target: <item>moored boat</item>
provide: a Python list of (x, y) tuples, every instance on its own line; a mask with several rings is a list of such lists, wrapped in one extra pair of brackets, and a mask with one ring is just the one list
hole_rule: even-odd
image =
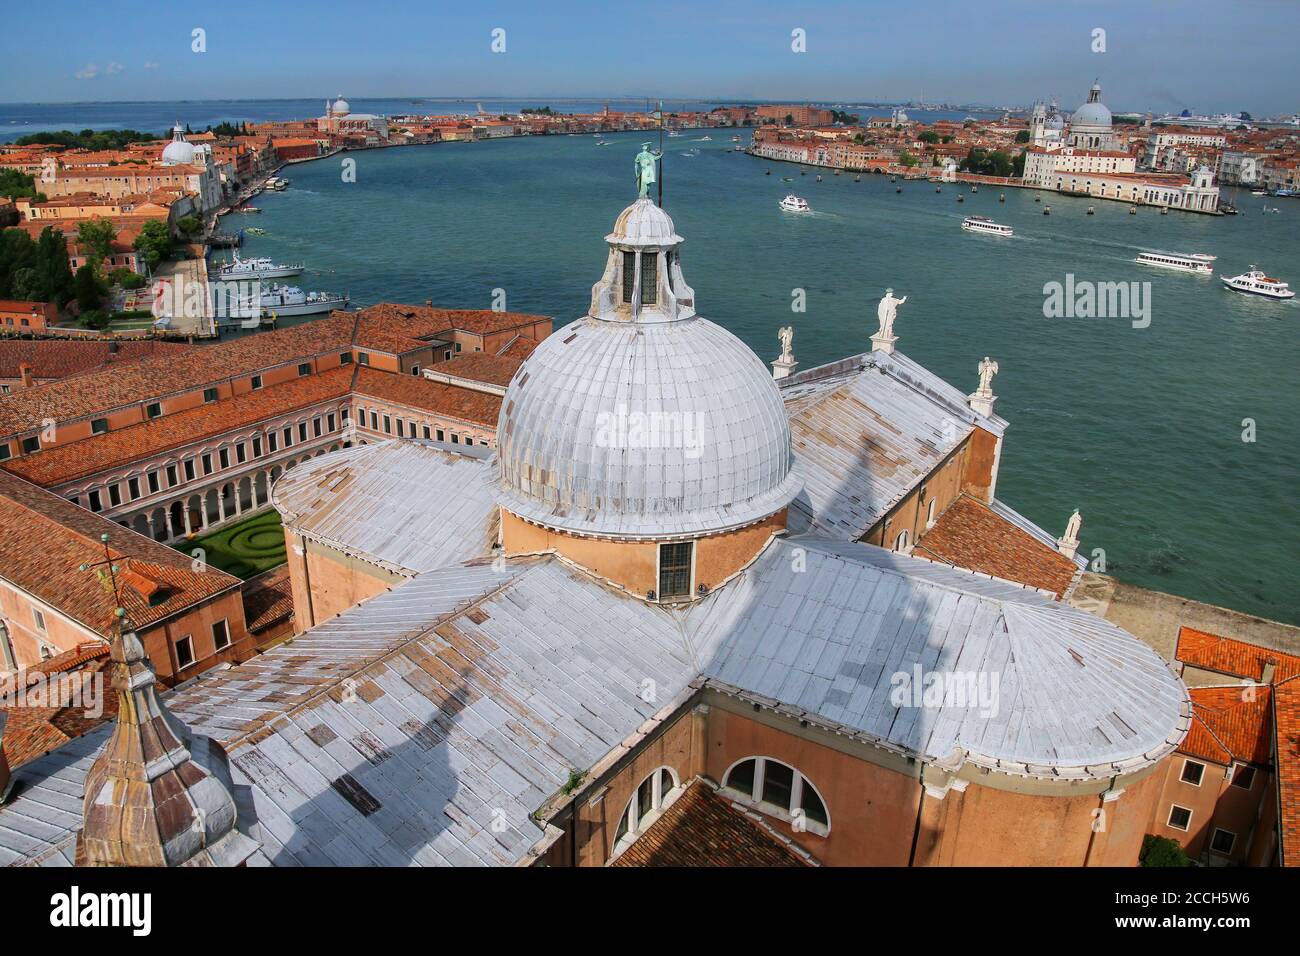
[[(275, 285), (261, 293), (258, 304), (261, 316), (292, 316), (322, 313), (345, 308), (349, 301), (349, 296), (320, 292), (307, 292), (295, 286)], [(245, 310), (251, 313), (252, 309), (251, 303), (241, 303)]]
[(277, 278), (289, 277), (301, 274), (304, 269), (304, 264), (277, 264), (269, 257), (242, 259), (237, 254), (232, 262), (218, 264), (217, 277), (224, 280)]

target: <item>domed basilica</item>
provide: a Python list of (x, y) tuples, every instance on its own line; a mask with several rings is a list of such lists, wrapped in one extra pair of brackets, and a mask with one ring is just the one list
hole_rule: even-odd
[[(272, 489), (289, 547), (297, 637), (238, 666), (202, 673), (159, 703), (179, 740), (203, 741), (239, 798), (237, 858), (256, 864), (836, 865), (1133, 864), (1163, 777), (1154, 771), (1187, 734), (1188, 691), (1155, 652), (1118, 627), (1063, 601), (1080, 575), (1076, 519), (1059, 542), (996, 499), (997, 469), (1007, 421), (993, 413), (995, 363), (985, 358), (975, 392), (961, 392), (895, 350), (894, 319), (904, 298), (885, 297), (872, 347), (825, 366), (797, 371), (789, 328), (773, 372), (723, 325), (702, 316), (686, 276), (684, 242), (666, 211), (642, 197), (617, 216), (588, 313), (544, 338), (504, 387), (494, 444), (456, 445), (413, 438), (352, 444), (287, 471)], [(88, 770), (105, 732), (85, 737), (84, 757), (59, 772), (63, 784)], [(38, 852), (67, 854), (82, 824), (73, 819)], [(706, 826), (729, 837), (712, 848), (693, 836)], [(85, 832), (85, 846), (105, 846), (103, 833)]]

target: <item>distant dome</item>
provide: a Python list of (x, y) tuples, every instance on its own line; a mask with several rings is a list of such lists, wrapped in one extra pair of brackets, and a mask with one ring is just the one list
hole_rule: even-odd
[[(498, 480), (502, 506), (527, 520), (566, 532), (615, 537), (662, 537), (723, 531), (764, 519), (786, 507), (801, 487), (792, 467), (790, 429), (780, 392), (764, 363), (731, 332), (694, 314), (693, 293), (682, 279), (675, 249), (682, 242), (666, 213), (644, 198), (622, 212), (607, 240), (612, 245), (606, 273), (593, 291), (592, 314), (553, 333), (525, 361), (506, 390), (498, 425)], [(641, 307), (639, 279), (632, 296), (623, 296), (623, 268), (631, 261), (639, 277), (658, 275), (656, 302)], [(641, 263), (643, 256), (655, 256), (652, 266)]]
[(350, 106), (348, 102), (340, 96), (334, 102), (331, 107), (331, 112), (335, 115), (345, 115), (350, 113)]
[(162, 163), (166, 165), (175, 165), (190, 164), (194, 162), (195, 154), (195, 147), (186, 141), (181, 127), (178, 123), (173, 129), (173, 139), (163, 150), (161, 158)]
[(1071, 119), (1071, 126), (1110, 129), (1112, 125), (1112, 115), (1108, 108), (1100, 102), (1101, 87), (1095, 83), (1090, 90), (1088, 101), (1075, 112)]
[(1055, 130), (1060, 130), (1064, 128), (1064, 119), (1058, 114), (1054, 114), (1047, 120), (1047, 128)]

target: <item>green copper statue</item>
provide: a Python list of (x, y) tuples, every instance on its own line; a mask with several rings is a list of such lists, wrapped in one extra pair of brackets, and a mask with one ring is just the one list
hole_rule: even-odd
[(642, 144), (642, 151), (635, 157), (635, 168), (639, 192), (639, 197), (644, 198), (648, 196), (650, 187), (656, 182), (656, 161), (658, 157), (650, 148), (651, 144), (647, 142)]

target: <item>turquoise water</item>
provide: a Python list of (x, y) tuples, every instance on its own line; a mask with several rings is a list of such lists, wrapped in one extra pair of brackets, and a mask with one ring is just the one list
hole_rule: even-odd
[[(729, 134), (715, 130), (709, 143), (690, 133), (666, 141), (665, 202), (686, 242), (682, 262), (702, 314), (730, 328), (767, 360), (778, 354), (777, 328), (794, 323), (796, 355), (804, 368), (869, 348), (877, 301), (887, 286), (908, 297), (896, 324), (900, 350), (963, 389), (973, 390), (983, 355), (999, 360), (997, 412), (1009, 419), (998, 496), (1055, 534), (1075, 506), (1083, 511), (1083, 552), (1104, 549), (1109, 572), (1133, 583), (1300, 624), (1296, 580), (1300, 426), (1296, 366), (1300, 300), (1280, 303), (1224, 291), (1216, 276), (1236, 274), (1253, 262), (1300, 287), (1300, 201), (1272, 198), (1277, 214), (1261, 214), (1257, 197), (1235, 196), (1243, 215), (1219, 218), (1144, 209), (1132, 217), (1124, 204), (1074, 199), (1035, 191), (962, 188), (908, 182), (900, 196), (886, 176), (832, 175), (732, 153)], [(509, 309), (553, 314), (558, 326), (584, 313), (605, 260), (604, 234), (635, 193), (632, 162), (640, 136), (605, 134), (614, 145), (598, 148), (596, 138), (560, 136), (357, 152), (357, 182), (342, 182), (341, 157), (288, 168), (289, 191), (257, 197), (264, 214), (226, 220), (261, 226), (269, 235), (248, 241), (246, 253), (307, 261), (306, 287), (349, 292), (357, 305), (386, 300), (486, 309), (496, 288), (505, 289)], [(1150, 282), (1151, 326), (1135, 330), (1127, 319), (1043, 318), (1044, 282), (1065, 282), (1071, 271), (1077, 280)], [(1131, 259), (1145, 248), (1218, 255), (1213, 279), (1137, 266)], [(968, 214), (986, 214), (1016, 229), (1010, 240), (964, 234), (958, 224)], [(781, 213), (775, 204), (791, 190), (808, 199), (816, 212), (803, 217)], [(806, 289), (807, 312), (790, 312), (794, 288)], [(1244, 418), (1255, 419), (1256, 442), (1242, 442)]]

